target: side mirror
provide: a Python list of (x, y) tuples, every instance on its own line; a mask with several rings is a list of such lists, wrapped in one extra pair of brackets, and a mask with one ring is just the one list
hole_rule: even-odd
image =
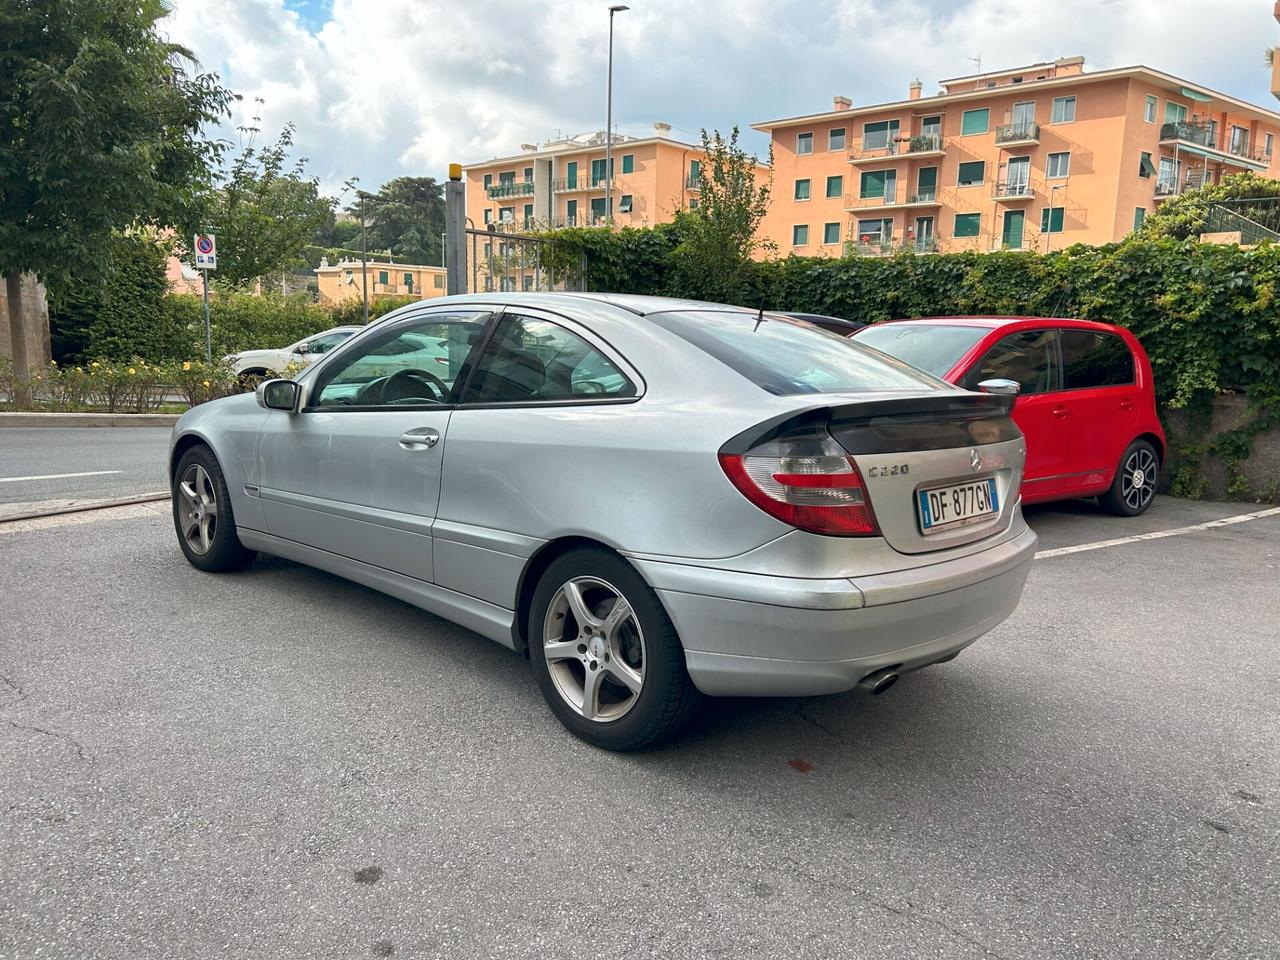
[(303, 355), (309, 354), (311, 351), (310, 345), (304, 342), (299, 344), (294, 352)]
[(1017, 396), (1020, 391), (1020, 384), (1016, 381), (1000, 378), (981, 381), (978, 385), (978, 391), (998, 395)]
[(255, 390), (256, 400), (261, 407), (273, 410), (283, 410), (291, 413), (296, 412), (300, 395), (300, 385), (295, 381), (284, 379), (270, 379), (259, 384)]

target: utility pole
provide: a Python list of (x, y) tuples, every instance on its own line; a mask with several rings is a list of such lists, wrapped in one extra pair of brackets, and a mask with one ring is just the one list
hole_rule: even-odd
[(360, 206), (362, 255), (362, 287), (363, 309), (363, 321), (366, 326), (369, 321), (368, 288), (367, 251), (365, 209), (364, 204), (366, 195), (364, 191), (359, 191)]
[(449, 181), (445, 183), (445, 219), (446, 229), (443, 259), (446, 267), (446, 294), (452, 296), (467, 293), (465, 185), (462, 181), (462, 166), (453, 162), (448, 168)]
[(607, 84), (606, 155), (605, 178), (605, 222), (611, 226), (613, 221), (612, 194), (613, 166), (612, 161), (612, 72), (613, 50), (613, 20), (616, 13), (626, 11), (630, 7), (623, 5), (613, 5), (609, 8), (609, 30)]

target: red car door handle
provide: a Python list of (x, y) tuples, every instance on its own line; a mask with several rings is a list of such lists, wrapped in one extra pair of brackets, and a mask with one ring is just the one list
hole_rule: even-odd
[(1051, 413), (1056, 417), (1061, 418), (1067, 416), (1069, 412), (1068, 408), (1064, 406), (1056, 406), (1051, 409)]
[(1129, 410), (1133, 408), (1134, 404), (1133, 400), (1127, 399), (1122, 399), (1120, 402), (1121, 409), (1125, 410)]

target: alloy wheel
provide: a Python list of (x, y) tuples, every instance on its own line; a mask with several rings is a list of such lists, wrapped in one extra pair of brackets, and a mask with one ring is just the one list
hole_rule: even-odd
[(1126, 504), (1133, 510), (1142, 510), (1149, 504), (1154, 495), (1158, 469), (1155, 457), (1149, 449), (1141, 446), (1131, 452), (1124, 465), (1122, 474), (1121, 493)]
[(216, 493), (210, 477), (206, 470), (198, 464), (191, 464), (184, 473), (179, 484), (179, 516), (182, 535), (188, 547), (197, 555), (204, 555), (211, 549), (217, 527), (218, 509)]
[(646, 662), (643, 631), (631, 605), (616, 587), (596, 577), (576, 577), (563, 584), (551, 598), (544, 622), (542, 651), (553, 683), (562, 700), (586, 720), (603, 723), (621, 719), (635, 704), (644, 685)]

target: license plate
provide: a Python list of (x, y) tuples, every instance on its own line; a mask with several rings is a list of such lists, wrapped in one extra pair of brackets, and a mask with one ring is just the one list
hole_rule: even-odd
[(917, 504), (922, 531), (926, 534), (986, 519), (998, 513), (999, 507), (998, 495), (994, 478), (917, 491)]

